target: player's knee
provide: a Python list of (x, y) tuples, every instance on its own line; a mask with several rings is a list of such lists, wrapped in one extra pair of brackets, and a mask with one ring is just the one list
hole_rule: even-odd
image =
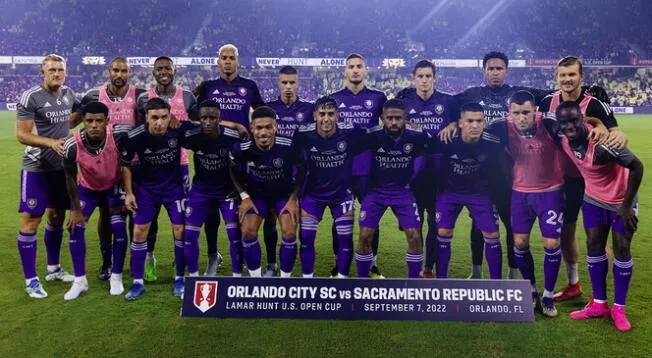
[(289, 223), (290, 224), (282, 225), (281, 229), (283, 237), (287, 239), (294, 239), (296, 236), (296, 226)]
[(605, 252), (605, 244), (606, 243), (601, 240), (597, 239), (592, 239), (589, 237), (586, 244), (587, 246), (587, 253), (593, 255), (604, 254)]
[(498, 231), (494, 232), (488, 232), (482, 231), (483, 238), (484, 237), (490, 239), (494, 239), (499, 237), (499, 233)]
[(421, 253), (422, 251), (422, 244), (421, 240), (420, 233), (417, 229), (413, 228), (407, 228), (409, 229), (405, 229), (408, 245), (408, 251), (412, 253)]
[(527, 235), (519, 234), (515, 234), (514, 237), (514, 244), (517, 248), (521, 249), (525, 249), (529, 244), (529, 236)]
[(109, 210), (110, 215), (114, 215), (123, 214), (125, 212), (124, 207), (114, 207)]
[(42, 220), (42, 218), (40, 217), (32, 216), (26, 213), (23, 213), (21, 220), (21, 229), (20, 227), (21, 232), (26, 233), (36, 233), (40, 224)]
[(453, 229), (451, 229), (439, 228), (437, 231), (439, 236), (452, 236), (453, 234)]
[(59, 226), (64, 224), (63, 223), (65, 218), (65, 210), (61, 209), (56, 209), (50, 208), (46, 210), (46, 218), (47, 222), (51, 225)]
[(139, 243), (146, 242), (149, 231), (149, 229), (147, 225), (134, 225), (133, 232), (133, 241), (137, 243)]
[(182, 240), (183, 238), (183, 233), (184, 229), (183, 225), (173, 225), (172, 227), (174, 239), (177, 240)]
[(243, 238), (247, 239), (251, 239), (257, 237), (258, 227), (252, 223), (248, 220), (244, 219), (246, 220), (244, 221), (241, 229)]
[(631, 252), (630, 250), (631, 244), (630, 240), (626, 237), (619, 235), (614, 235), (613, 245), (613, 249), (614, 257), (618, 259), (627, 259), (631, 257)]
[(560, 241), (559, 239), (547, 238), (543, 238), (543, 240), (544, 248), (549, 249), (549, 250), (558, 248), (560, 245)]

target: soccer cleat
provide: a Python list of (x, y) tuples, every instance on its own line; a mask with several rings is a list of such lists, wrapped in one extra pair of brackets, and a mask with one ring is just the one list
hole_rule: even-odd
[(48, 295), (46, 291), (43, 288), (38, 278), (35, 278), (30, 281), (28, 285), (26, 286), (25, 291), (31, 298), (46, 298)]
[(431, 279), (435, 278), (432, 271), (423, 271), (421, 275), (420, 274), (420, 278)]
[(63, 268), (59, 267), (56, 270), (52, 271), (46, 271), (46, 275), (45, 278), (48, 282), (57, 280), (65, 282), (73, 282), (74, 280), (74, 276), (65, 271)]
[(173, 295), (177, 297), (181, 297), (182, 299), (184, 292), (184, 278), (174, 279), (173, 290)]
[(218, 268), (221, 267), (222, 261), (223, 263), (223, 258), (219, 252), (215, 255), (209, 255), (208, 257), (208, 261), (206, 269), (204, 273), (204, 276), (216, 276)]
[(279, 275), (278, 269), (276, 265), (268, 265), (262, 275), (262, 277), (275, 277)]
[(558, 316), (558, 312), (554, 304), (554, 302), (552, 298), (548, 297), (543, 297), (541, 300), (541, 311), (542, 315), (543, 315), (550, 318), (554, 318)]
[(468, 279), (483, 279), (483, 275), (482, 273), (478, 274), (472, 272), (467, 278)]
[(335, 278), (337, 277), (339, 272), (338, 267), (336, 264), (331, 270), (330, 273), (330, 278)]
[(142, 295), (145, 290), (145, 286), (143, 284), (134, 282), (129, 289), (128, 293), (123, 297), (128, 301), (132, 301), (136, 300)]
[(157, 280), (157, 261), (155, 257), (152, 257), (152, 259), (145, 262), (145, 268), (143, 278), (145, 281), (152, 282)]
[(575, 311), (570, 313), (570, 318), (578, 320), (594, 318), (606, 318), (610, 316), (610, 311), (608, 303), (602, 303), (590, 302), (581, 310)]
[(625, 314), (625, 306), (613, 305), (611, 312), (611, 317), (617, 329), (621, 331), (629, 331), (632, 327), (630, 323)]
[(374, 266), (371, 267), (370, 274), (370, 278), (380, 279), (384, 279), (386, 277), (384, 276), (383, 276), (378, 267), (374, 265)]
[(115, 296), (120, 295), (124, 293), (124, 288), (122, 280), (123, 279), (113, 276), (109, 279), (110, 287), (110, 295)]
[(100, 267), (98, 276), (100, 280), (104, 281), (109, 280), (109, 279), (111, 276), (111, 266), (104, 266)]
[(541, 299), (539, 295), (537, 294), (533, 294), (532, 301), (532, 306), (534, 313), (542, 313), (543, 309), (543, 307), (541, 303)]
[(553, 301), (559, 302), (578, 297), (578, 296), (582, 295), (583, 291), (579, 282), (575, 284), (569, 284), (566, 286), (559, 292), (553, 295)]
[(73, 300), (79, 297), (81, 293), (89, 291), (88, 290), (88, 283), (85, 279), (84, 281), (74, 281), (69, 291), (64, 294), (64, 300)]

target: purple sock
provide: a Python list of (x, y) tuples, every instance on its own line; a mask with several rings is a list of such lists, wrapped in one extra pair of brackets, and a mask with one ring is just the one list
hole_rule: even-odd
[(613, 263), (614, 289), (614, 304), (625, 306), (626, 300), (630, 282), (633, 272), (633, 262), (631, 257), (626, 259), (620, 259), (616, 258)]
[(302, 275), (309, 275), (314, 273), (314, 268), (316, 257), (315, 242), (319, 221), (315, 218), (307, 216), (301, 217), (300, 239), (301, 243), (300, 252), (300, 258), (302, 269)]
[(112, 273), (119, 274), (123, 272), (123, 268), (126, 255), (127, 243), (127, 235), (125, 217), (122, 215), (117, 214), (111, 216), (111, 228), (113, 235), (113, 262)]
[[(529, 280), (532, 286), (535, 287), (536, 283), (534, 264), (533, 256), (532, 255), (529, 246), (521, 249), (515, 246), (514, 247), (514, 255), (516, 263), (520, 271), (522, 276), (524, 280)], [(545, 264), (544, 269), (545, 271)]]
[(56, 226), (47, 223), (44, 236), (44, 240), (46, 248), (47, 260), (47, 265), (60, 265), (60, 253), (62, 244), (63, 234), (63, 226), (61, 225)]
[(594, 299), (606, 301), (607, 297), (606, 294), (606, 279), (608, 272), (608, 259), (606, 253), (600, 254), (591, 254), (587, 255), (588, 269), (592, 287)]
[(544, 289), (550, 292), (553, 292), (555, 287), (562, 258), (561, 253), (561, 247), (559, 246), (553, 249), (545, 248), (544, 267)]
[(349, 276), (351, 262), (353, 257), (353, 228), (354, 216), (342, 216), (335, 220), (335, 225), (339, 242), (337, 260), (339, 274), (345, 276)]
[(261, 248), (257, 235), (253, 238), (243, 238), (242, 243), (244, 257), (247, 267), (249, 271), (253, 271), (261, 268)]
[(188, 268), (188, 272), (192, 274), (198, 273), (199, 269), (199, 258), (200, 254), (199, 241), (199, 237), (201, 233), (201, 228), (197, 226), (186, 225), (184, 229), (184, 248), (183, 252), (185, 259), (186, 264)]
[(423, 253), (412, 253), (406, 252), (406, 260), (408, 268), (408, 278), (419, 278), (421, 270), (423, 263)]
[(357, 268), (358, 277), (370, 277), (370, 272), (373, 260), (373, 253), (361, 254), (356, 252), (355, 256)]
[(437, 235), (437, 246), (436, 275), (437, 278), (442, 278), (444, 279), (448, 277), (448, 268), (451, 257), (451, 242), (454, 236)]
[(175, 259), (176, 277), (183, 277), (185, 273), (185, 267), (184, 246), (184, 240), (178, 240), (174, 239), (174, 255)]
[(500, 239), (499, 237), (495, 238), (488, 238), (484, 237), (485, 245), (485, 257), (487, 261), (489, 271), (490, 279), (502, 279), (502, 253)]
[(132, 275), (134, 279), (143, 279), (143, 275), (144, 271), (145, 261), (147, 253), (147, 242), (137, 243), (133, 241), (131, 243), (131, 265)]
[(228, 238), (230, 243), (230, 252), (232, 268), (232, 273), (242, 274), (242, 261), (240, 255), (242, 248), (241, 231), (239, 227), (238, 223), (232, 222), (226, 222), (225, 226)]
[(296, 237), (291, 239), (289, 239), (282, 237), (280, 250), (279, 254), (280, 262), (280, 267), (281, 271), (287, 273), (291, 273), (293, 270), (297, 255), (297, 241)]
[(86, 254), (85, 231), (85, 227), (80, 225), (76, 225), (73, 232), (70, 236), (69, 243), (69, 249), (71, 254), (73, 266), (74, 275), (77, 277), (84, 276), (86, 275)]
[(36, 260), (37, 246), (36, 233), (28, 234), (19, 231), (17, 238), (17, 245), (23, 268), (25, 279), (30, 279), (34, 278), (38, 276), (36, 270)]

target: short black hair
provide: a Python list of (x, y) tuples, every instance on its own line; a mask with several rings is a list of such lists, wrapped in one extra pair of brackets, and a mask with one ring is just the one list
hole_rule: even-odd
[(555, 113), (556, 117), (559, 118), (562, 111), (565, 110), (573, 110), (580, 114), (580, 119), (582, 115), (582, 113), (581, 109), (579, 105), (579, 104), (574, 101), (565, 101), (561, 103), (560, 103), (558, 107), (556, 108)]
[(338, 105), (337, 106), (337, 102), (333, 97), (329, 96), (324, 96), (319, 98), (315, 101), (314, 106), (315, 111), (316, 111), (321, 108), (332, 108), (337, 109)]
[(251, 122), (254, 122), (256, 119), (270, 117), (275, 120), (276, 118), (276, 112), (271, 108), (267, 106), (261, 106), (256, 108), (253, 112), (251, 116)]
[(216, 108), (219, 110), (221, 109), (220, 104), (217, 102), (211, 99), (206, 99), (199, 104), (198, 108)]
[(460, 114), (464, 113), (465, 112), (481, 112), (485, 113), (484, 112), (483, 106), (478, 103), (474, 102), (470, 102), (463, 104), (460, 108)]
[(161, 60), (166, 60), (170, 62), (172, 64), (174, 64), (173, 60), (169, 57), (165, 56), (160, 56), (156, 58), (154, 62), (155, 63)]
[(556, 67), (567, 67), (571, 66), (575, 64), (578, 64), (579, 70), (579, 74), (582, 75), (583, 73), (583, 66), (582, 62), (578, 57), (574, 56), (567, 56), (563, 58), (558, 62)]
[(392, 108), (398, 109), (405, 110), (405, 104), (402, 100), (395, 98), (386, 101), (383, 105), (383, 111)]
[(427, 60), (419, 60), (415, 65), (413, 69), (412, 74), (415, 75), (417, 70), (420, 68), (431, 68), (433, 73), (433, 76), (436, 72), (436, 67), (431, 61)]
[(104, 103), (98, 101), (94, 101), (89, 103), (82, 107), (81, 113), (82, 117), (86, 115), (87, 113), (92, 114), (96, 114), (101, 113), (105, 115), (105, 117), (107, 117), (109, 113), (109, 109), (108, 108)]
[(126, 58), (122, 56), (118, 56), (113, 58), (110, 63), (110, 67), (113, 63), (117, 62), (121, 62), (127, 64), (128, 64), (128, 62)]
[(514, 103), (520, 105), (522, 105), (529, 101), (533, 104), (535, 104), (535, 98), (533, 94), (528, 91), (523, 90), (515, 92), (510, 98), (509, 101), (510, 104)]
[(482, 61), (483, 69), (487, 68), (486, 67), (487, 62), (491, 59), (498, 59), (502, 60), (505, 64), (505, 67), (508, 68), (509, 62), (507, 55), (501, 52), (495, 51), (493, 51), (488, 53), (484, 56)]
[(357, 58), (363, 60), (361, 61), (365, 61), (365, 59), (361, 54), (357, 53), (351, 53), (346, 57), (345, 62), (348, 62), (349, 60)]
[(291, 66), (284, 66), (279, 70), (279, 74), (290, 75), (297, 75), (298, 72), (297, 71), (295, 67)]
[(146, 113), (150, 111), (151, 110), (163, 109), (167, 109), (169, 111), (171, 108), (168, 102), (158, 97), (155, 97), (148, 100), (145, 107)]

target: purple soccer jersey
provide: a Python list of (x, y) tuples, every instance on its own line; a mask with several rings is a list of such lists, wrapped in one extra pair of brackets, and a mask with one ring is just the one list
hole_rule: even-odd
[(274, 101), (267, 102), (266, 105), (272, 108), (277, 115), (276, 117), (278, 128), (277, 135), (289, 138), (292, 138), (295, 132), (299, 126), (306, 125), (314, 122), (313, 114), (314, 110), (314, 104), (311, 102), (303, 100), (299, 98), (288, 107), (280, 98)]
[(258, 87), (254, 81), (237, 75), (232, 81), (227, 81), (222, 78), (202, 82), (196, 90), (199, 104), (206, 99), (210, 99), (220, 104), (220, 111), (223, 119), (229, 121), (242, 124), (249, 129), (249, 114), (250, 108), (256, 108), (264, 103), (260, 95)]
[(402, 100), (405, 104), (405, 110), (411, 122), (417, 124), (422, 131), (430, 135), (434, 135), (447, 126), (451, 121), (455, 105), (454, 98), (452, 95), (435, 91), (427, 100), (423, 100), (416, 92), (409, 92)]
[(535, 220), (538, 218), (542, 236), (546, 238), (557, 239), (560, 237), (561, 229), (563, 221), (562, 214), (563, 192), (559, 189), (545, 192), (531, 193), (527, 193), (516, 191), (512, 191), (511, 206), (511, 217), (513, 232), (516, 234), (530, 234)]

